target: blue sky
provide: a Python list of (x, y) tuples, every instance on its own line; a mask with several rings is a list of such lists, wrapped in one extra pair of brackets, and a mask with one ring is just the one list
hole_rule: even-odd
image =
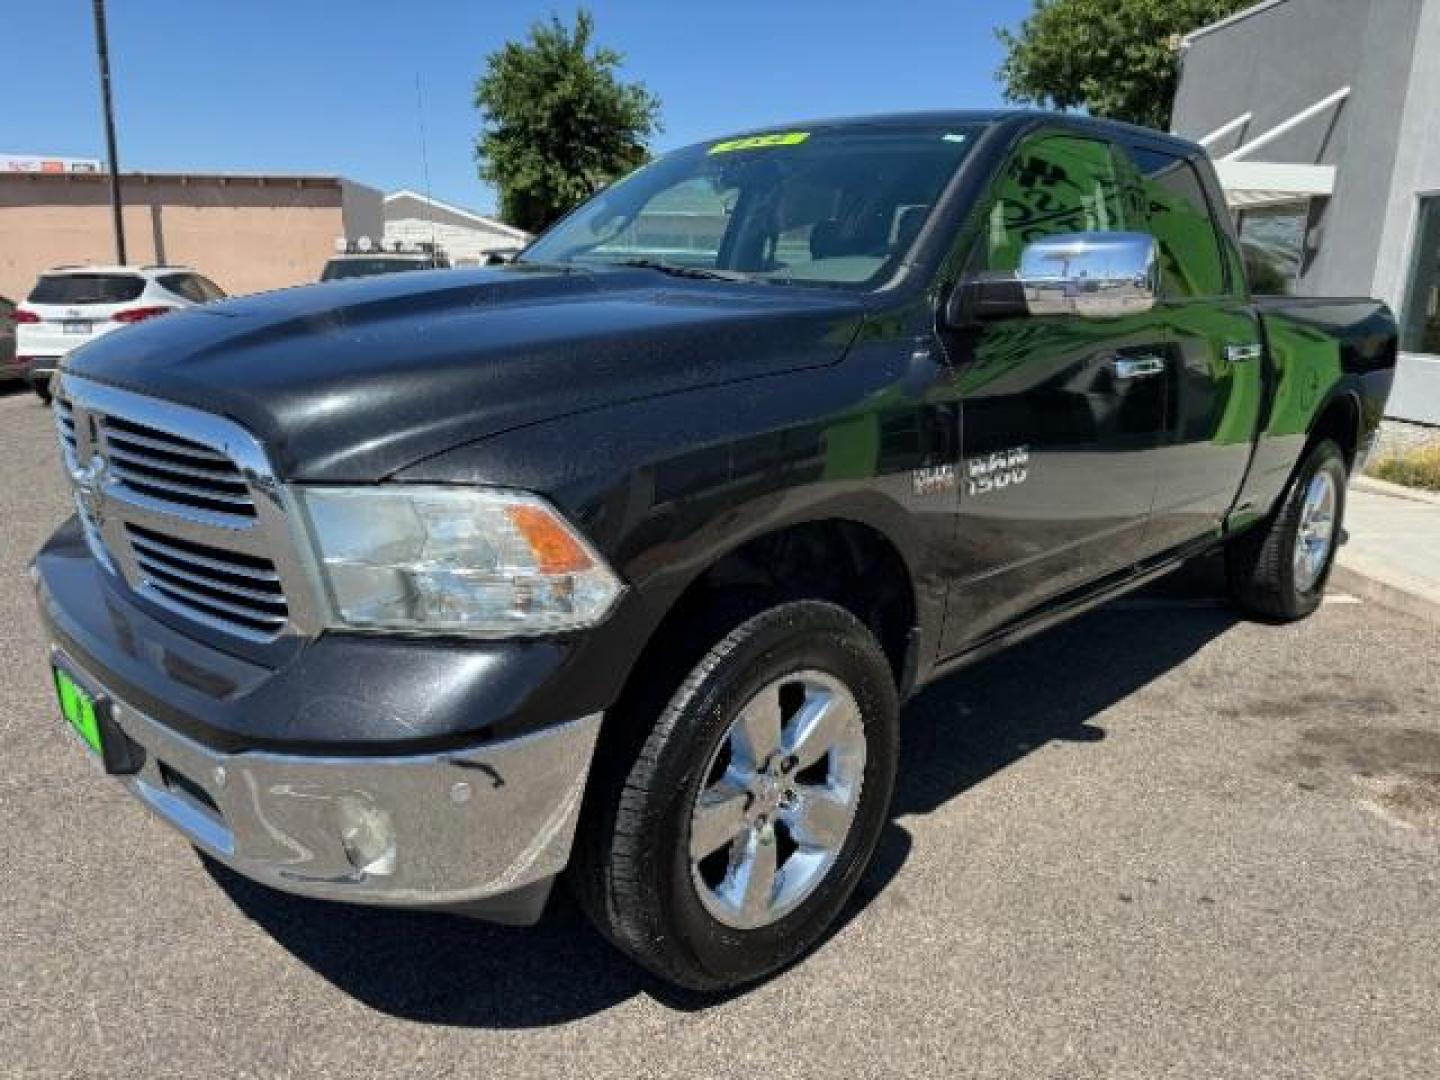
[[(381, 188), (423, 187), (414, 78), (421, 77), (433, 194), (487, 212), (495, 199), (476, 177), (471, 148), (479, 123), (471, 91), (487, 54), (554, 10), (569, 18), (575, 6), (497, 0), (109, 0), (110, 41), (122, 170), (334, 173)], [(702, 5), (675, 0), (595, 0), (599, 40), (626, 53), (625, 76), (643, 81), (662, 98), (665, 130), (654, 144), (660, 151), (732, 130), (798, 118), (929, 107), (985, 107), (1001, 102), (994, 73), (1001, 56), (992, 28), (1017, 23), (1030, 8), (1029, 0), (742, 0)], [(0, 67), (0, 101), (6, 102), (0, 152), (102, 157), (103, 145), (89, 0), (7, 0), (4, 19), (5, 61)]]

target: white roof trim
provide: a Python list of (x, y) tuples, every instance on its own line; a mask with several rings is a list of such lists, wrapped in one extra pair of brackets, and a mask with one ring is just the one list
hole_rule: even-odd
[(524, 231), (510, 226), (497, 220), (409, 189), (402, 189), (385, 195), (383, 201), (387, 203), (402, 198), (410, 198), (465, 218), (478, 224), (519, 240), (530, 240), (530, 234)]
[(1248, 111), (1243, 113), (1196, 140), (1200, 145), (1208, 148), (1215, 142), (1227, 135), (1243, 127), (1253, 119), (1253, 113)]
[(1234, 160), (1247, 156), (1254, 151), (1272, 142), (1311, 119), (1344, 102), (1351, 94), (1351, 87), (1347, 85), (1298, 112), (1270, 129), (1226, 154), (1224, 160)]
[(1214, 23), (1195, 29), (1182, 37), (1180, 47), (1182, 51), (1190, 47), (1195, 40), (1221, 30), (1286, 2), (1286, 0), (1263, 0), (1251, 7), (1244, 9)]
[(1228, 205), (1235, 209), (1294, 202), (1333, 195), (1335, 186), (1335, 166), (1241, 161), (1221, 159), (1214, 163)]

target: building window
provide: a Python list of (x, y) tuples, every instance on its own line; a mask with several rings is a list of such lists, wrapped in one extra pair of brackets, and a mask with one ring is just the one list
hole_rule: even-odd
[(1402, 351), (1440, 355), (1440, 196), (1421, 198), (1416, 240), (1402, 314), (1400, 345)]
[(1243, 210), (1239, 220), (1239, 236), (1252, 291), (1259, 295), (1290, 295), (1294, 293), (1303, 267), (1309, 210), (1308, 202), (1298, 201), (1262, 208)]

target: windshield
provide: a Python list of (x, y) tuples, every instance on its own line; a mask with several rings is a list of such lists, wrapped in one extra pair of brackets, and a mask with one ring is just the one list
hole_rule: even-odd
[(781, 132), (693, 146), (654, 161), (593, 198), (549, 230), (525, 251), (521, 261), (555, 264), (623, 264), (636, 261), (734, 274), (758, 280), (860, 287), (875, 281), (909, 250), (942, 191), (982, 130), (976, 125), (909, 124)]
[(326, 281), (355, 277), (370, 276), (394, 272), (427, 269), (433, 266), (428, 260), (374, 257), (372, 258), (351, 258), (330, 260), (323, 270), (321, 280)]

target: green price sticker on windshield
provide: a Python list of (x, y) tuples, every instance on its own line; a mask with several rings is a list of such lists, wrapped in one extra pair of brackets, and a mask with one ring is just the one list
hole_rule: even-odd
[(718, 143), (709, 148), (708, 154), (712, 155), (722, 153), (746, 150), (793, 146), (805, 142), (809, 136), (809, 132), (785, 132), (734, 139)]

